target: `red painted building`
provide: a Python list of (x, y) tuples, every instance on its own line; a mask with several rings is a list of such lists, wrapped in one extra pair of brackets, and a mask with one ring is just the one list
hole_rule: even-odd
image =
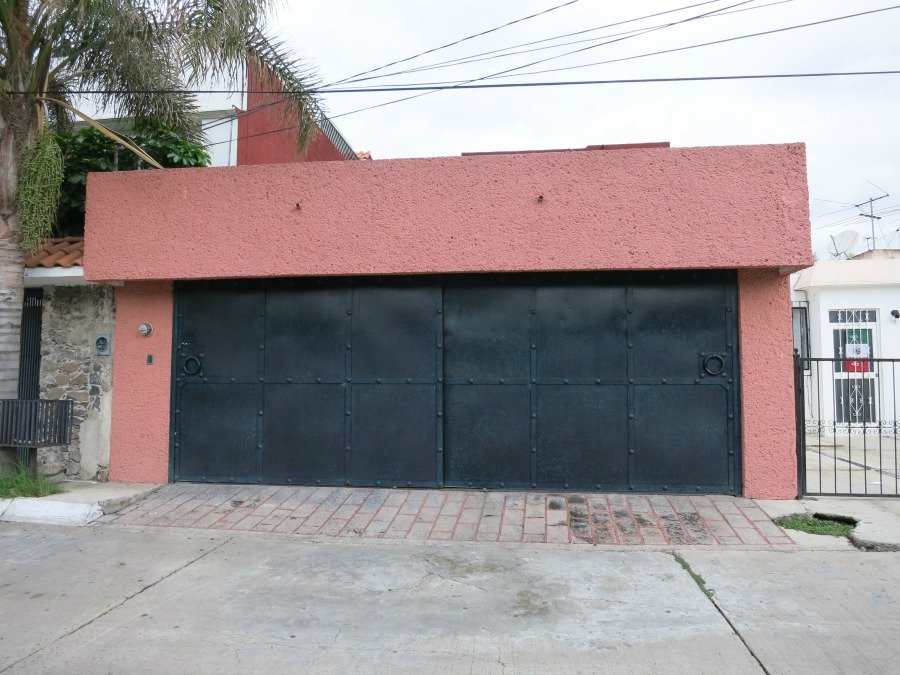
[(319, 131), (311, 141), (305, 153), (301, 154), (297, 151), (296, 138), (297, 117), (289, 113), (282, 94), (274, 93), (281, 87), (270, 77), (250, 65), (248, 70), (246, 110), (238, 116), (238, 132), (237, 165), (290, 163), (304, 161), (356, 160), (357, 156), (350, 146), (328, 119), (322, 116), (319, 122)]

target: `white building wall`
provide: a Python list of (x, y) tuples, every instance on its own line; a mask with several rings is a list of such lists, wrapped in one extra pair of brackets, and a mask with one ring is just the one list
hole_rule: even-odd
[(893, 358), (900, 359), (900, 322), (890, 314), (892, 310), (900, 310), (900, 284), (893, 286), (869, 286), (808, 288), (803, 292), (794, 291), (794, 300), (809, 300), (810, 348), (812, 356), (836, 358), (840, 355), (834, 353), (832, 330), (838, 326), (829, 322), (829, 312), (854, 309), (876, 310), (876, 321), (874, 325), (874, 358)]
[[(809, 356), (826, 359), (845, 358), (850, 355), (836, 353), (834, 331), (856, 327), (872, 330), (873, 343), (869, 357), (876, 359), (900, 359), (900, 321), (891, 315), (892, 310), (900, 310), (900, 283), (844, 286), (809, 286), (804, 289), (797, 289), (796, 277), (792, 297), (794, 306), (808, 306), (809, 320)], [(900, 363), (872, 363), (859, 366), (860, 371), (849, 370), (830, 361), (812, 361), (804, 374), (805, 384), (809, 395), (806, 401), (806, 419), (828, 424), (846, 419), (848, 402), (841, 399), (848, 394), (854, 405), (870, 406), (870, 415), (865, 418), (873, 423), (894, 422), (900, 407)], [(830, 312), (844, 312), (848, 310), (875, 310), (874, 320), (857, 323), (836, 323), (831, 321)], [(853, 427), (868, 426), (871, 422), (867, 422)]]

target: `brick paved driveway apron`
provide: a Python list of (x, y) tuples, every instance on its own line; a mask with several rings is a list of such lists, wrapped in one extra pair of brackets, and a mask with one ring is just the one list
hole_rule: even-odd
[(646, 495), (513, 492), (458, 490), (405, 490), (280, 486), (251, 486), (179, 483), (167, 485), (143, 500), (118, 513), (101, 518), (101, 522), (128, 525), (273, 532), (293, 534), (365, 538), (622, 545), (791, 545), (795, 542), (751, 500), (728, 496)]

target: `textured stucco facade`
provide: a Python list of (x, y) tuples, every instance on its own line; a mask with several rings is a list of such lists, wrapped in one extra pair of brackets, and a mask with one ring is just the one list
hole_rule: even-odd
[(738, 288), (741, 377), (743, 482), (745, 496), (757, 498), (792, 498), (797, 496), (797, 476), (791, 321), (789, 297), (789, 277), (773, 269), (739, 270)]
[(112, 391), (112, 357), (96, 355), (94, 338), (99, 334), (112, 334), (115, 312), (114, 290), (106, 285), (48, 287), (44, 289), (41, 339), (40, 396), (45, 399), (70, 399), (74, 401), (74, 420), (71, 445), (64, 447), (41, 448), (37, 454), (38, 469), (44, 474), (105, 480), (109, 469), (109, 456)]
[[(168, 481), (169, 441), (169, 419), (173, 308), (173, 285), (168, 282), (138, 282), (116, 289), (117, 309), (115, 327), (117, 346), (113, 384), (116, 389), (120, 387), (123, 393), (113, 401), (113, 419), (109, 479), (118, 481), (163, 483)], [(146, 322), (153, 326), (153, 333), (147, 337), (138, 335), (137, 326)], [(148, 363), (148, 356), (152, 356), (152, 363)]]
[(804, 147), (799, 145), (712, 148), (558, 152), (363, 162), (311, 162), (298, 164), (91, 174), (89, 178), (85, 274), (91, 281), (453, 272), (804, 267), (811, 263)]
[[(172, 315), (172, 280), (249, 277), (480, 272), (738, 268), (744, 495), (785, 499), (796, 495), (791, 347), (791, 316), (786, 273), (812, 263), (804, 147), (796, 145), (557, 152), (369, 162), (338, 162), (90, 175), (88, 193), (86, 275), (88, 279), (125, 281), (117, 291), (115, 381), (110, 478), (120, 480), (162, 482), (168, 480)], [(155, 330), (149, 338), (138, 336), (137, 325), (151, 321)]]

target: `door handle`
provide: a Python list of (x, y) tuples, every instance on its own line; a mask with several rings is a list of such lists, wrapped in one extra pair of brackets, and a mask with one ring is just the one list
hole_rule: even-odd
[(702, 361), (702, 367), (705, 374), (713, 376), (719, 375), (725, 370), (725, 359), (723, 356), (716, 354), (710, 354), (712, 355), (705, 356)]
[(195, 355), (190, 355), (185, 357), (182, 364), (183, 373), (189, 376), (194, 376), (199, 374), (202, 369), (202, 363), (199, 357)]

